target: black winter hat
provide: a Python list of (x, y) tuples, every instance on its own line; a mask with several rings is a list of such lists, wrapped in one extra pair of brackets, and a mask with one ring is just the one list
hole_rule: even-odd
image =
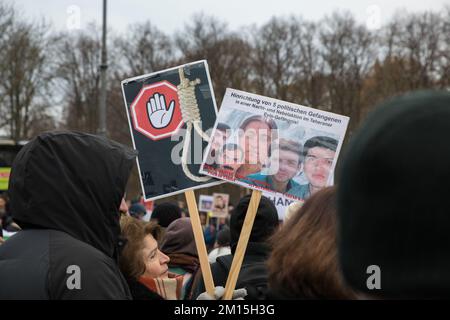
[(217, 235), (217, 242), (219, 246), (229, 246), (230, 244), (230, 230), (228, 226), (224, 226), (223, 229), (220, 230)]
[[(338, 201), (338, 236), (340, 264), (346, 281), (357, 290), (385, 298), (423, 298), (450, 297), (450, 207), (448, 203), (450, 174), (450, 92), (426, 92), (414, 93), (390, 100), (372, 114), (351, 142), (344, 157), (339, 178)], [(381, 289), (369, 289), (367, 284), (374, 272), (367, 269), (373, 264), (380, 268)]]
[(174, 220), (181, 218), (181, 209), (176, 205), (172, 203), (166, 202), (164, 203), (158, 204), (153, 211), (151, 217), (151, 219), (156, 219), (161, 227), (167, 228)]
[[(269, 236), (271, 236), (279, 224), (278, 215), (276, 208), (272, 201), (262, 195), (258, 208), (258, 209), (250, 236), (249, 242), (266, 242)], [(241, 199), (231, 215), (230, 226), (231, 246), (235, 247), (238, 241), (243, 224), (250, 201), (251, 196), (247, 195)]]

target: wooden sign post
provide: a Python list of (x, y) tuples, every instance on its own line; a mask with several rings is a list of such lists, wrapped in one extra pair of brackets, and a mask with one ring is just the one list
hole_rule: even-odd
[(195, 241), (200, 263), (201, 270), (207, 294), (208, 293), (211, 297), (214, 297), (214, 284), (211, 270), (210, 265), (208, 259), (208, 255), (206, 247), (202, 228), (196, 200), (195, 195), (193, 190), (186, 190), (185, 195), (192, 225)]
[(241, 231), (239, 239), (234, 256), (230, 270), (227, 280), (223, 300), (228, 300), (232, 299), (233, 292), (235, 288), (247, 246), (260, 201), (262, 192), (258, 190), (253, 190), (249, 205), (243, 225)]

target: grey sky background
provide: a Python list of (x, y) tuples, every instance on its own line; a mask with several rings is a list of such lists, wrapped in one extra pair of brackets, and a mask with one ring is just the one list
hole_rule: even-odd
[[(443, 9), (445, 5), (450, 5), (450, 0), (351, 0), (332, 1), (328, 0), (278, 0), (274, 1), (260, 0), (228, 0), (224, 1), (210, 0), (191, 0), (187, 1), (175, 0), (146, 1), (142, 0), (108, 0), (108, 24), (110, 29), (121, 32), (125, 32), (128, 25), (137, 22), (149, 21), (168, 34), (172, 34), (178, 30), (182, 30), (185, 23), (187, 23), (194, 13), (202, 13), (214, 16), (227, 23), (231, 30), (239, 30), (239, 27), (253, 24), (260, 25), (266, 22), (273, 16), (279, 16), (300, 15), (309, 20), (318, 20), (332, 13), (334, 9), (343, 10), (349, 10), (361, 23), (368, 23), (369, 19), (378, 13), (379, 21), (381, 25), (388, 21), (395, 12), (415, 12), (429, 10), (437, 11)], [(7, 0), (22, 12), (26, 18), (39, 20), (44, 17), (47, 21), (52, 23), (54, 29), (59, 31), (76, 30), (67, 28), (68, 19), (73, 15), (73, 6), (79, 10), (79, 25), (82, 30), (90, 23), (94, 22), (100, 25), (102, 20), (102, 0)]]

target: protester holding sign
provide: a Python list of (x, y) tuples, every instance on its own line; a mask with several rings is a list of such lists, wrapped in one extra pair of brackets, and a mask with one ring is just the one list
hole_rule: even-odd
[[(250, 236), (250, 241), (246, 250), (242, 267), (240, 271), (236, 288), (246, 288), (248, 295), (245, 299), (252, 300), (265, 299), (267, 291), (267, 270), (265, 264), (270, 251), (268, 243), (268, 239), (277, 228), (279, 224), (277, 211), (272, 201), (262, 196), (258, 209)], [(250, 196), (246, 196), (239, 201), (231, 216), (230, 227), (230, 241), (232, 254), (218, 257), (215, 263), (211, 266), (214, 279), (214, 283), (218, 286), (225, 286), (245, 218), (250, 201)], [(196, 281), (196, 285), (194, 298), (205, 290), (202, 281)]]

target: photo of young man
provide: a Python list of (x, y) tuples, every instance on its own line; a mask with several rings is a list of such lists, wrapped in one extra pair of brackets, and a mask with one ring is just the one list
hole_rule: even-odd
[(312, 138), (311, 138), (305, 142), (303, 152), (304, 157), (303, 160), (303, 171), (308, 182), (307, 184), (300, 185), (291, 189), (289, 193), (301, 199), (308, 199), (310, 196), (326, 186), (329, 176), (335, 155), (338, 143), (337, 139), (325, 136), (317, 136)]
[(222, 123), (218, 123), (217, 127), (214, 133), (211, 143), (211, 147), (208, 156), (206, 160), (206, 164), (210, 165), (217, 168), (219, 154), (226, 142), (230, 135), (230, 127), (226, 124)]
[(302, 166), (301, 162), (302, 154), (302, 148), (300, 143), (291, 140), (281, 139), (277, 142), (271, 145), (269, 168), (270, 174), (264, 174), (260, 172), (255, 174), (248, 175), (244, 182), (269, 189), (277, 192), (290, 194), (290, 190), (294, 188), (298, 188), (300, 185), (292, 179), (300, 172)]
[(217, 169), (221, 175), (227, 175), (230, 179), (234, 179), (236, 172), (243, 162), (244, 154), (242, 149), (236, 144), (232, 143), (227, 143), (229, 144), (224, 145), (220, 154), (218, 164), (219, 164)]

